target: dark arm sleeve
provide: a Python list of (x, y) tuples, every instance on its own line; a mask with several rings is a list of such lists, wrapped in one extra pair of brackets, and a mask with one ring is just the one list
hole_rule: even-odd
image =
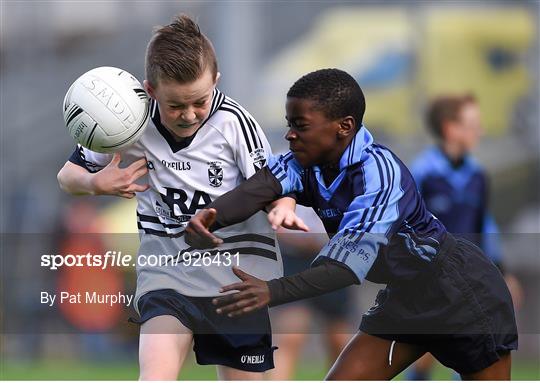
[(217, 212), (216, 224), (212, 225), (211, 230), (215, 230), (241, 222), (252, 216), (260, 210), (264, 209), (267, 205), (280, 197), (282, 192), (282, 186), (267, 166), (265, 167), (243, 182), (234, 189), (224, 194), (207, 206), (207, 208), (215, 208)]
[(267, 281), (270, 292), (270, 307), (320, 295), (355, 284), (360, 284), (356, 274), (343, 263), (328, 260), (319, 265), (293, 275)]

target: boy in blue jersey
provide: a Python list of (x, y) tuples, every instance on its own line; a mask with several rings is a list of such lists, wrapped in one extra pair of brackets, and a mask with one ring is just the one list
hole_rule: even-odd
[[(261, 209), (269, 202), (286, 193), (296, 193), (298, 202), (311, 207), (317, 212), (331, 238), (315, 259), (311, 268), (300, 273), (266, 282), (237, 269), (235, 273), (243, 281), (222, 288), (222, 292), (239, 291), (215, 300), (219, 313), (236, 316), (255, 310), (317, 295), (367, 280), (388, 285), (378, 295), (375, 305), (363, 317), (359, 331), (345, 348), (328, 374), (327, 379), (346, 380), (390, 380), (428, 351), (444, 364), (456, 370), (466, 379), (510, 379), (511, 351), (517, 348), (517, 332), (510, 294), (499, 272), (477, 247), (462, 239), (455, 239), (426, 208), (406, 167), (389, 149), (374, 142), (370, 133), (362, 124), (365, 105), (363, 93), (353, 77), (338, 69), (324, 69), (305, 75), (292, 86), (287, 95), (286, 116), (289, 126), (286, 138), (290, 143), (290, 153), (272, 158), (262, 171), (215, 201), (191, 220), (186, 231), (190, 244), (204, 247), (222, 242), (210, 231), (239, 221)], [(285, 212), (270, 212), (274, 225), (279, 224)], [(287, 227), (296, 225), (288, 212)]]
[[(488, 181), (485, 171), (470, 153), (477, 145), (482, 131), (480, 110), (477, 102), (473, 95), (449, 95), (436, 98), (429, 106), (426, 116), (427, 126), (437, 144), (428, 148), (419, 155), (413, 163), (411, 170), (428, 209), (441, 220), (449, 232), (468, 239), (478, 245), (503, 273), (497, 226), (488, 209)], [(415, 367), (409, 377), (414, 380), (424, 380), (429, 377), (432, 361), (427, 355)], [(512, 294), (514, 304), (518, 307), (521, 300), (520, 285), (512, 274), (504, 273), (505, 279)]]
[(462, 96), (446, 96), (438, 98), (431, 103), (427, 115), (427, 126), (437, 142), (435, 146), (428, 148), (417, 157), (411, 166), (411, 170), (428, 209), (440, 219), (451, 233), (465, 237), (481, 247), (489, 258), (500, 268), (501, 264), (501, 253), (494, 240), (498, 229), (488, 210), (488, 181), (484, 170), (470, 154), (477, 145), (482, 129), (478, 105), (474, 97), (470, 95)]

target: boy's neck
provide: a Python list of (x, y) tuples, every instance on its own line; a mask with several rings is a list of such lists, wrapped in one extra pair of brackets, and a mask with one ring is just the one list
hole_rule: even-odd
[(321, 170), (325, 184), (328, 186), (332, 184), (332, 182), (336, 179), (340, 172), (339, 162), (334, 164), (328, 164), (321, 166)]
[(352, 141), (352, 137), (342, 142), (340, 149), (334, 152), (334, 157), (329, 159), (324, 164), (320, 166), (323, 177), (325, 182), (327, 186), (329, 185), (336, 179), (340, 172), (340, 161), (343, 154)]
[(439, 144), (440, 148), (454, 168), (459, 167), (463, 164), (465, 157), (467, 153), (457, 144), (445, 143), (444, 142)]
[(192, 135), (186, 136), (179, 136), (173, 132), (171, 132), (172, 135), (176, 142), (182, 142), (190, 139), (198, 132), (196, 131), (191, 134)]
[(186, 135), (181, 136), (171, 129), (170, 129), (162, 123), (162, 124), (169, 132), (176, 142), (182, 142), (187, 140), (192, 139), (199, 129), (201, 127), (199, 127), (193, 131), (185, 131)]

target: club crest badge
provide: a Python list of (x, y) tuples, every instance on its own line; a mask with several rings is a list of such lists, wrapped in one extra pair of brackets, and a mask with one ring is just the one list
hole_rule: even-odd
[(222, 185), (223, 177), (223, 169), (221, 166), (221, 162), (219, 161), (208, 162), (208, 166), (209, 164), (208, 172), (209, 184), (214, 187), (219, 187)]
[(250, 153), (251, 158), (252, 157), (255, 170), (256, 171), (261, 170), (266, 164), (265, 151), (261, 148), (259, 148)]

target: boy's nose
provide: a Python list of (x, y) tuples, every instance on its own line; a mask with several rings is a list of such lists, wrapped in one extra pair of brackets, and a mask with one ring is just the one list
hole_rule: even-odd
[(189, 123), (193, 122), (196, 118), (196, 117), (195, 113), (191, 110), (187, 110), (182, 112), (180, 117), (181, 117), (182, 120)]
[(295, 133), (294, 133), (290, 130), (288, 130), (285, 136), (285, 139), (289, 141), (293, 140), (297, 137)]

